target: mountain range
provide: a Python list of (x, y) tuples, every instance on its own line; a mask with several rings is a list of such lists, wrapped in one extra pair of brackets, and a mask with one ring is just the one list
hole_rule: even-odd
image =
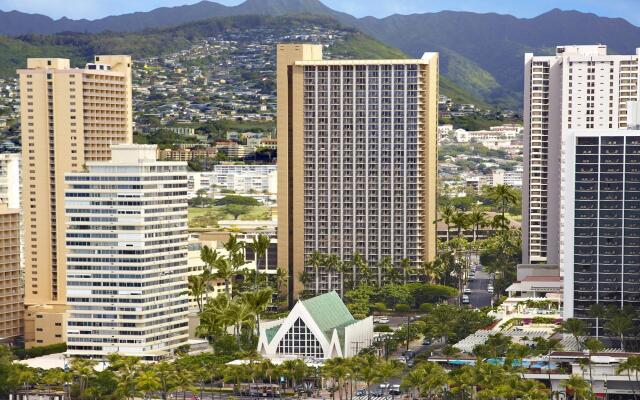
[(247, 0), (238, 6), (226, 6), (206, 0), (195, 4), (107, 17), (96, 20), (73, 20), (65, 18), (54, 20), (44, 15), (0, 11), (0, 34), (15, 36), (30, 34), (51, 34), (68, 31), (93, 33), (106, 32), (138, 32), (153, 28), (172, 26), (208, 18), (247, 15), (263, 15), (274, 16), (308, 14), (330, 17), (342, 24), (359, 30), (411, 56), (418, 57), (425, 51), (440, 51), (441, 73), (473, 95), (497, 106), (519, 108), (521, 104), (523, 55), (526, 51), (541, 54), (552, 54), (556, 45), (606, 43), (611, 53), (635, 53), (635, 48), (640, 46), (640, 29), (621, 18), (608, 18), (586, 13), (555, 9), (534, 18), (518, 18), (508, 15), (448, 11), (406, 15), (393, 15), (383, 18), (366, 17), (358, 18), (329, 8), (318, 0)]

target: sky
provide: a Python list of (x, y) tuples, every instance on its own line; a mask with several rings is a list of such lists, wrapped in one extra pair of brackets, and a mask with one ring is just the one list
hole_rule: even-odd
[[(533, 17), (554, 8), (568, 10), (573, 9), (610, 17), (622, 17), (634, 24), (640, 26), (640, 0), (322, 0), (328, 7), (360, 17), (369, 15), (383, 17), (395, 13), (404, 14), (430, 12), (445, 10), (484, 12), (494, 12), (513, 15), (524, 18)], [(199, 0), (0, 0), (0, 10), (8, 11), (13, 10), (47, 15), (56, 19), (64, 16), (74, 19), (82, 18), (95, 19), (111, 15), (116, 15), (138, 11), (148, 11), (158, 7), (191, 4)], [(215, 0), (226, 5), (236, 5), (244, 0)]]

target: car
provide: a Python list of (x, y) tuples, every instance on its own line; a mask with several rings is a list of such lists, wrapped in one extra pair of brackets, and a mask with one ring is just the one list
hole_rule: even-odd
[(393, 384), (389, 390), (389, 395), (394, 396), (400, 395), (401, 394), (400, 385), (396, 384)]
[(487, 289), (488, 292), (492, 294), (494, 293), (494, 287), (491, 285), (489, 285)]
[(397, 359), (397, 361), (401, 363), (406, 364), (407, 360), (408, 359), (404, 356), (399, 356)]
[(360, 389), (356, 390), (356, 396), (366, 396), (367, 394), (366, 389)]
[(379, 317), (378, 323), (383, 324), (388, 324), (389, 322), (389, 318), (385, 316), (380, 316), (382, 317)]
[(423, 338), (422, 345), (427, 346), (431, 345), (431, 343), (430, 339), (426, 338), (424, 340)]
[(382, 390), (375, 390), (371, 392), (371, 396), (374, 397), (382, 397), (384, 395), (384, 391)]
[(462, 303), (465, 304), (469, 304), (470, 300), (468, 295), (463, 295), (462, 298)]
[(466, 293), (471, 293), (471, 289), (467, 287), (465, 287), (463, 291), (463, 293), (468, 294)]

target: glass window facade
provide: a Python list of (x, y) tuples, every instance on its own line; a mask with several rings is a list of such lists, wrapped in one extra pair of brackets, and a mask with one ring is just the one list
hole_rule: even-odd
[(586, 318), (594, 328), (596, 321), (587, 319), (589, 307), (595, 303), (617, 307), (630, 306), (637, 307), (640, 303), (640, 136), (626, 136), (576, 137), (574, 253), (574, 317)]
[(277, 347), (276, 353), (284, 355), (293, 355), (305, 357), (324, 358), (324, 353), (321, 345), (315, 336), (302, 320), (298, 318), (289, 330), (283, 337)]

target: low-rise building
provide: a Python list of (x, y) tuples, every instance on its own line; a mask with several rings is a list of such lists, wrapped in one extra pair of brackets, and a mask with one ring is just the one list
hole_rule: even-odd
[(286, 359), (293, 358), (319, 360), (324, 360), (339, 357), (351, 357), (357, 355), (359, 350), (370, 346), (373, 342), (373, 318), (370, 316), (362, 320), (356, 320), (351, 314), (336, 292), (332, 291), (306, 300), (299, 300), (286, 318), (267, 322), (261, 324), (257, 352), (264, 357), (272, 359)]

